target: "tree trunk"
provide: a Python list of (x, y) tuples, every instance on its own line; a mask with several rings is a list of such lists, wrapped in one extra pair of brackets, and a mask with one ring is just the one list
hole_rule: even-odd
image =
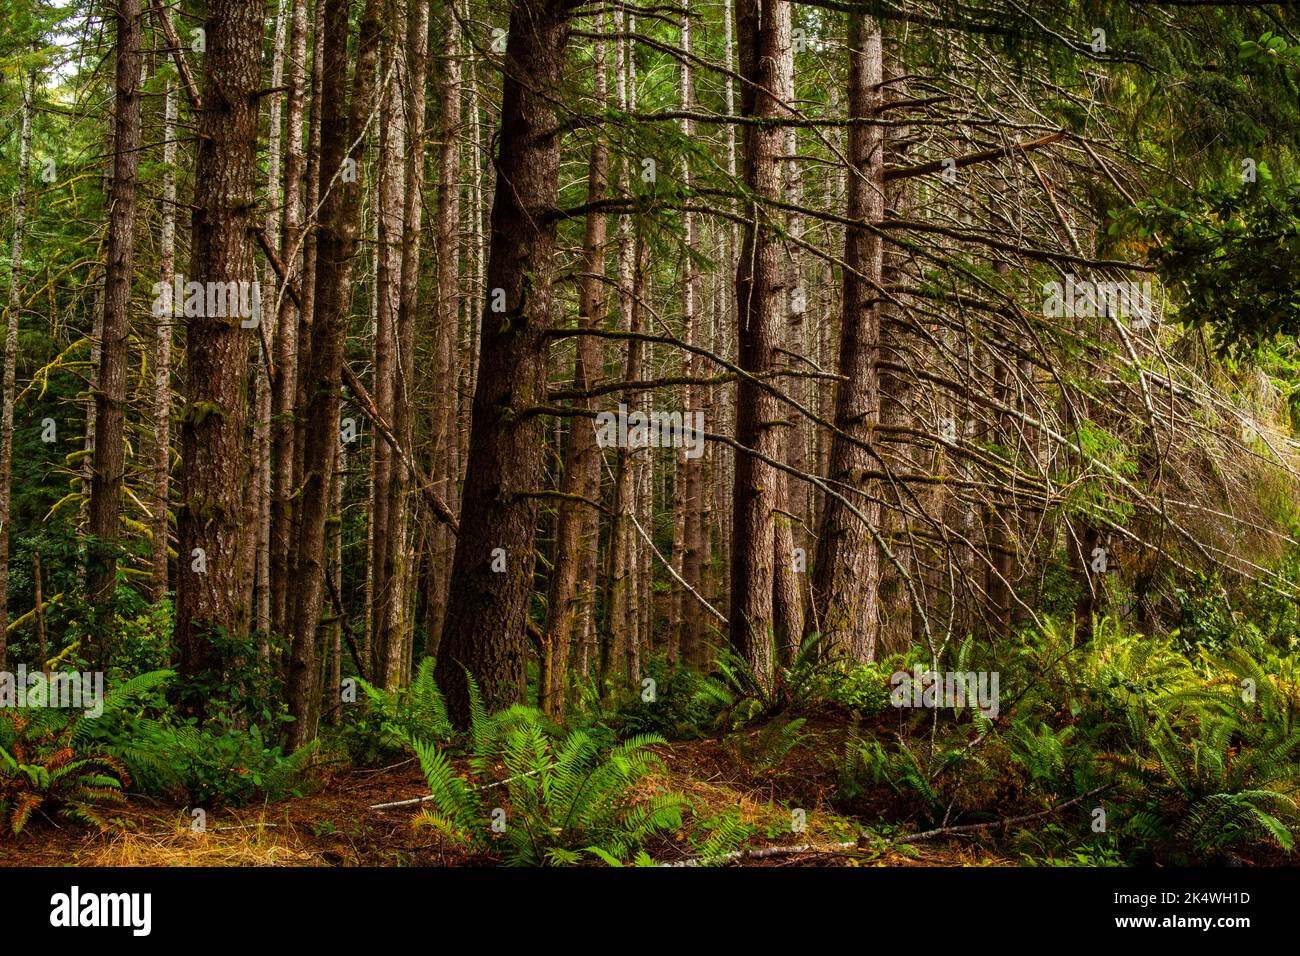
[[(272, 443), (274, 388), (271, 377), (275, 356), (274, 344), (269, 355), (263, 353), (264, 343), (271, 344), (279, 334), (281, 314), (275, 305), (287, 297), (277, 294), (277, 274), (269, 261), (264, 268), (260, 294), (261, 307), (260, 328), (255, 348), (259, 360), (254, 368), (254, 409), (252, 480), (248, 522), (256, 532), (248, 537), (254, 552), (249, 568), (254, 596), (253, 619), (260, 636), (259, 652), (263, 658), (268, 657), (272, 613), (270, 593), (271, 579)], [(265, 234), (269, 243), (280, 233), (284, 212), (285, 193), (281, 191), (282, 91), (287, 32), (292, 13), (288, 6), (293, 0), (280, 0), (272, 56), (271, 93), (269, 97)], [(283, 264), (286, 251), (282, 245), (279, 254)]]
[(140, 0), (120, 0), (116, 14), (116, 40), (114, 173), (110, 195), (103, 322), (96, 401), (96, 438), (90, 492), (87, 555), (87, 596), (96, 607), (89, 643), (93, 659), (103, 666), (109, 652), (107, 637), (113, 614), (122, 490), (125, 468), (125, 413), (131, 286), (134, 275), (135, 220), (141, 122), (141, 68), (142, 16)]
[[(294, 412), (297, 391), (300, 311), (292, 297), (282, 294), (275, 330), (274, 353), (275, 377), (272, 384), (270, 546), (271, 629), (278, 635), (285, 634), (287, 600), (290, 588), (288, 578), (294, 472)], [(292, 0), (286, 130), (287, 138), (284, 173), (284, 213), (280, 252), (289, 282), (299, 283), (304, 301), (310, 290), (303, 278), (305, 212), (303, 202), (304, 148), (303, 123), (305, 96), (307, 44), (307, 0)], [(319, 112), (319, 99), (313, 112)]]
[[(733, 485), (733, 525), (731, 567), (730, 635), (733, 648), (745, 657), (760, 680), (771, 678), (771, 658), (777, 482), (774, 467), (754, 455), (737, 452)], [(740, 72), (746, 81), (742, 91), (742, 115), (768, 120), (768, 124), (744, 126), (744, 183), (761, 199), (779, 202), (783, 197), (783, 128), (769, 121), (785, 116), (792, 96), (790, 4), (785, 0), (738, 0), (737, 29), (740, 52)], [(781, 264), (782, 245), (769, 218), (772, 212), (756, 200), (747, 203), (745, 232), (736, 277), (738, 365), (751, 374), (766, 375), (773, 369), (787, 302), (786, 279)], [(737, 385), (735, 437), (740, 444), (771, 460), (781, 457), (778, 400), (746, 379)]]
[(323, 202), (317, 245), (315, 312), (312, 323), (310, 356), (305, 378), (307, 391), (302, 445), (303, 457), (300, 518), (293, 579), (295, 588), (288, 628), (293, 642), (289, 670), (289, 709), (294, 721), (289, 731), (289, 745), (298, 748), (316, 737), (320, 714), (321, 668), (318, 626), (323, 602), (326, 564), (326, 522), (331, 509), (330, 484), (340, 423), (340, 383), (359, 230), (361, 191), (360, 161), (362, 140), (371, 120), (379, 38), (384, 15), (383, 0), (367, 0), (361, 20), (350, 102), (347, 95), (348, 7), (346, 0), (325, 0), (325, 18), (321, 116), (322, 125), (320, 171), (330, 184)]
[[(223, 664), (214, 637), (236, 638), (247, 633), (247, 608), (241, 599), (243, 516), (249, 474), (246, 436), (248, 331), (240, 328), (239, 316), (187, 316), (187, 392), (181, 432), (181, 450), (184, 472), (179, 520), (180, 561), (176, 631), (181, 673), (188, 682), (220, 674)], [(260, 227), (255, 218), (256, 158), (263, 5), (245, 0), (212, 0), (206, 23), (204, 108), (200, 115), (191, 233), (193, 279), (202, 283), (251, 282), (255, 277), (252, 230)], [(187, 706), (201, 715), (205, 707), (202, 695), (195, 695)]]
[[(459, 24), (448, 10), (444, 47), (439, 124), (437, 251), (437, 320), (435, 326), (435, 368), (431, 433), (435, 490), (446, 500), (455, 501), (459, 475), (459, 445), (456, 383), (460, 372), (456, 352), (459, 336), (459, 295), (460, 157), (458, 139), (461, 124), (460, 103)], [(449, 528), (440, 523), (432, 529), (432, 567), (429, 596), (429, 634), (436, 639), (446, 618), (449, 576), (456, 542)]]
[(551, 287), (554, 270), (555, 238), (551, 214), (555, 206), (560, 145), (554, 97), (561, 86), (569, 27), (569, 7), (558, 0), (516, 0), (508, 35), (487, 278), (487, 307), (483, 313), (480, 362), (475, 393), (459, 531), (450, 587), (457, 599), (448, 610), (439, 651), (436, 675), (455, 723), (465, 727), (469, 714), (465, 667), (479, 684), (486, 707), (496, 709), (523, 699), (537, 499), (519, 495), (539, 488), (544, 474), (542, 421), (519, 413), (547, 400), (547, 336), (552, 318)]
[(160, 245), (160, 278), (164, 286), (166, 309), (158, 309), (155, 319), (153, 418), (153, 458), (151, 570), (153, 600), (161, 601), (169, 589), (168, 558), (170, 487), (170, 444), (172, 328), (176, 317), (176, 306), (171, 291), (175, 275), (176, 163), (175, 137), (177, 114), (176, 91), (169, 83), (166, 90), (164, 112), (164, 161)]
[[(400, 98), (401, 84), (393, 68), (399, 61), (400, 49), (395, 42), (385, 41), (381, 50), (380, 72), (386, 83), (380, 94), (378, 193), (376, 213), (379, 241), (376, 249), (374, 350), (372, 396), (378, 413), (388, 422), (394, 422), (397, 367), (397, 322), (399, 310), (403, 200), (405, 172), (404, 106)], [(375, 433), (372, 444), (369, 522), (371, 590), (369, 633), (372, 658), (372, 681), (387, 690), (398, 682), (401, 644), (389, 641), (389, 622), (394, 603), (399, 597), (389, 576), (391, 566), (388, 560), (395, 543), (390, 535), (389, 512), (394, 464), (389, 445)]]
[(7, 669), (7, 610), (9, 567), (13, 425), (19, 323), (21, 306), (22, 254), (28, 197), (28, 183), (32, 133), (31, 124), (35, 77), (34, 72), (22, 86), (20, 149), (18, 173), (19, 184), (15, 202), (15, 217), (10, 264), (10, 282), (4, 353), (2, 410), (0, 414), (0, 671)]
[[(405, 57), (408, 97), (408, 131), (406, 139), (406, 185), (403, 214), (403, 232), (398, 312), (395, 336), (398, 369), (395, 383), (393, 428), (404, 448), (411, 449), (414, 417), (410, 405), (414, 392), (411, 384), (419, 379), (413, 364), (415, 353), (415, 326), (419, 305), (419, 286), (422, 240), (426, 92), (428, 81), (429, 0), (409, 0)], [(389, 516), (390, 538), (395, 544), (386, 557), (387, 577), (394, 591), (387, 628), (391, 640), (404, 649), (412, 648), (414, 580), (417, 562), (411, 560), (410, 492), (413, 477), (403, 463), (397, 463), (390, 487)]]
[[(879, 414), (879, 385), (876, 366), (879, 341), (879, 304), (883, 245), (879, 236), (862, 228), (848, 227), (845, 238), (842, 319), (837, 370), (841, 377), (835, 394), (834, 420), (837, 431), (831, 438), (827, 479), (835, 489), (858, 489), (862, 494), (851, 502), (872, 523), (870, 528), (838, 498), (827, 496), (821, 517), (813, 582), (816, 622), (824, 653), (840, 652), (858, 661), (873, 661), (877, 644), (879, 555), (872, 531), (879, 527), (879, 488), (860, 477), (876, 464), (862, 444), (872, 441)], [(847, 219), (870, 224), (882, 220), (884, 212), (882, 127), (855, 122), (848, 133)], [(873, 120), (879, 112), (882, 71), (881, 37), (877, 26), (858, 13), (849, 16), (849, 118)]]
[[(590, 594), (580, 591), (579, 578), (584, 556), (582, 539), (590, 505), (566, 499), (558, 508), (555, 537), (554, 562), (549, 587), (543, 663), (542, 708), (554, 717), (562, 715), (564, 694), (579, 602), (590, 600)], [(600, 325), (606, 308), (604, 291), (606, 216), (595, 210), (586, 216), (582, 258), (578, 323), (581, 329)], [(591, 421), (582, 417), (571, 418), (564, 456), (563, 493), (592, 499), (598, 497), (600, 458)], [(598, 380), (600, 369), (600, 343), (593, 337), (578, 336), (575, 348), (573, 389), (587, 390)], [(610, 151), (603, 137), (598, 135), (592, 144), (588, 162), (587, 203), (597, 203), (606, 197)], [(598, 39), (593, 44), (594, 102), (599, 106), (606, 100), (605, 45)], [(594, 408), (592, 400), (576, 401), (578, 408)], [(604, 20), (601, 15), (596, 32), (602, 32)]]
[[(687, 586), (703, 594), (703, 457), (691, 458), (683, 448), (678, 454), (675, 485), (679, 485), (679, 527), (675, 550), (679, 573)], [(688, 344), (697, 346), (702, 343), (702, 282), (694, 259), (699, 247), (697, 221), (693, 211), (683, 211), (683, 227), (685, 250), (682, 271), (682, 296), (683, 334)], [(674, 616), (671, 628), (667, 655), (670, 662), (697, 660), (705, 620), (698, 599), (679, 586), (675, 589)], [(694, 79), (690, 59), (686, 56), (681, 63), (681, 108), (688, 112), (695, 109)], [(683, 394), (684, 413), (700, 411), (703, 389), (689, 384)], [(696, 353), (687, 353), (683, 370), (688, 377), (700, 377), (704, 372), (704, 363)], [(692, 47), (690, 15), (683, 15), (681, 27), (682, 52), (690, 55)], [(683, 186), (689, 190), (692, 184), (692, 172), (689, 160), (683, 163)], [(689, 118), (682, 121), (682, 136), (688, 140), (694, 136), (694, 124)]]

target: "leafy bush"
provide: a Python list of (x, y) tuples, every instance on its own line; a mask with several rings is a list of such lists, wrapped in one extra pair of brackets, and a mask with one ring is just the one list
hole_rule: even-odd
[(805, 718), (790, 718), (778, 716), (754, 733), (751, 740), (750, 735), (743, 731), (735, 733), (732, 738), (737, 753), (743, 761), (756, 771), (763, 772), (774, 770), (803, 739), (802, 729), (806, 722)]
[(227, 714), (217, 713), (201, 728), (191, 718), (178, 718), (160, 691), (173, 675), (169, 670), (140, 675), (106, 696), (104, 713), (98, 720), (77, 722), (77, 739), (119, 762), (130, 773), (135, 789), (147, 794), (182, 799), (190, 803), (242, 805), (257, 799), (275, 800), (291, 794), (315, 752), (314, 744), (286, 756), (277, 745), (266, 741), (259, 726), (240, 727)]
[[(545, 717), (535, 709), (515, 706), (490, 717), (483, 710), (477, 688), (471, 680), (470, 778), (459, 777), (445, 752), (429, 742), (412, 737), (407, 740), (417, 755), (429, 784), (432, 803), (416, 818), (415, 825), (432, 827), (461, 845), (485, 852), (500, 848), (511, 865), (575, 864), (588, 855), (616, 865), (635, 856), (643, 863), (649, 859), (638, 851), (649, 836), (680, 826), (683, 798), (661, 789), (649, 796), (640, 793), (646, 778), (662, 764), (649, 748), (663, 739), (654, 735), (636, 735), (603, 755), (590, 735), (580, 729), (556, 740)], [(500, 798), (505, 806), (492, 805)]]
[(620, 738), (632, 735), (650, 733), (659, 734), (668, 740), (683, 740), (700, 737), (710, 721), (713, 712), (699, 696), (700, 676), (682, 665), (672, 669), (663, 657), (654, 657), (645, 664), (644, 674), (655, 681), (653, 699), (646, 699), (645, 693), (638, 693), (619, 707), (609, 718), (608, 724)]
[[(729, 648), (720, 650), (712, 673), (701, 678), (696, 697), (699, 702), (709, 707), (714, 715), (713, 726), (737, 730), (758, 719), (774, 716), (787, 711), (807, 708), (819, 700), (836, 681), (842, 663), (836, 659), (821, 659), (819, 635), (809, 635), (788, 664), (776, 664), (771, 680), (763, 680), (744, 658)], [(779, 661), (780, 657), (774, 636), (769, 634), (771, 660)]]
[(137, 676), (105, 692), (99, 717), (90, 718), (75, 710), (51, 707), (0, 710), (0, 819), (15, 833), (20, 832), (36, 809), (46, 805), (64, 818), (102, 828), (106, 825), (95, 807), (121, 802), (123, 789), (132, 784), (131, 763), (104, 738), (104, 730), (122, 717), (139, 697), (146, 697), (172, 677), (171, 671), (156, 671)]
[(409, 687), (389, 691), (377, 688), (363, 680), (358, 680), (369, 700), (372, 713), (379, 718), (383, 733), (396, 743), (408, 739), (417, 739), (434, 742), (447, 741), (452, 737), (453, 730), (442, 695), (433, 678), (435, 662), (433, 658), (424, 658), (417, 668)]
[(15, 835), (21, 833), (35, 810), (46, 807), (66, 819), (102, 829), (107, 825), (96, 809), (105, 804), (122, 802), (122, 787), (130, 780), (119, 761), (101, 754), (79, 754), (74, 742), (75, 720), (64, 712), (43, 709), (26, 712), (6, 709), (0, 711), (0, 829), (6, 828)]
[(1200, 689), (1172, 695), (1156, 714), (1147, 736), (1129, 753), (1110, 757), (1132, 788), (1133, 811), (1124, 826), (1127, 833), (1141, 837), (1148, 846), (1172, 851), (1180, 861), (1187, 854), (1215, 858), (1231, 847), (1269, 841), (1290, 852), (1300, 825), (1300, 762), (1300, 730), (1295, 725), (1294, 690), (1277, 681), (1239, 650), (1213, 661), (1223, 675), (1218, 682), (1229, 692), (1212, 695)]
[(889, 675), (876, 663), (845, 663), (819, 670), (810, 692), (813, 697), (839, 707), (856, 717), (870, 716), (886, 711), (890, 704)]

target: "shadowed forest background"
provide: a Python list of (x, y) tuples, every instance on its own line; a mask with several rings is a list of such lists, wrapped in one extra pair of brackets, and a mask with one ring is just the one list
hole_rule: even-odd
[[(1018, 863), (1061, 865), (1291, 863), (1300, 822), (1300, 291), (1300, 14), (1291, 4), (1096, 0), (732, 0), (653, 3), (507, 0), (0, 0), (0, 171), (4, 360), (0, 450), (0, 673), (107, 675), (103, 715), (0, 700), (0, 862), (241, 864)], [(992, 699), (921, 693), (931, 674), (970, 676)]]

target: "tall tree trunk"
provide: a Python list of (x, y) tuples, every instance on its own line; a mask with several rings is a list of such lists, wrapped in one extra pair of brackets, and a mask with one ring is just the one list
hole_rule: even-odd
[[(883, 252), (882, 285), (890, 290), (891, 300), (880, 302), (879, 337), (879, 384), (880, 420), (885, 437), (878, 446), (887, 469), (896, 475), (916, 472), (918, 451), (915, 441), (907, 434), (890, 434), (890, 429), (916, 429), (917, 382), (910, 371), (918, 355), (928, 346), (908, 325), (908, 315), (895, 303), (905, 304), (907, 253), (900, 247), (887, 244)], [(913, 593), (920, 593), (916, 580), (921, 565), (911, 545), (910, 519), (903, 507), (914, 507), (905, 487), (887, 480), (882, 490), (884, 502), (881, 513), (882, 536), (894, 559), (881, 554), (879, 596), (881, 620), (877, 639), (883, 654), (904, 652), (922, 632), (923, 617), (913, 605)], [(904, 69), (886, 42), (884, 49), (886, 92), (882, 109), (893, 99), (905, 99)], [(895, 180), (886, 186), (886, 217), (905, 219), (912, 201), (908, 180)], [(904, 165), (911, 137), (910, 127), (891, 127), (884, 146), (887, 165)], [(914, 578), (910, 588), (904, 574)]]
[[(435, 671), (455, 723), (466, 726), (469, 714), (465, 667), (481, 687), (485, 704), (490, 710), (522, 700), (526, 667), (528, 619), (538, 499), (520, 495), (538, 489), (544, 474), (542, 422), (535, 416), (520, 416), (524, 409), (545, 402), (547, 387), (547, 336), (552, 318), (551, 287), (554, 270), (555, 239), (552, 212), (556, 202), (560, 139), (554, 99), (561, 85), (569, 28), (569, 6), (559, 0), (516, 0), (508, 33), (487, 281), (488, 302), (482, 321), (481, 354), (473, 411), (459, 531), (450, 587), (457, 599), (448, 610)], [(503, 571), (494, 570), (496, 549), (505, 562)]]
[[(375, 325), (372, 397), (379, 414), (390, 423), (394, 421), (397, 367), (397, 322), (399, 310), (403, 200), (405, 172), (404, 109), (400, 94), (403, 85), (395, 73), (402, 54), (395, 37), (386, 41), (381, 50), (380, 73), (385, 79), (380, 108), (377, 225), (379, 241), (376, 249), (375, 298)], [(390, 688), (398, 682), (401, 644), (389, 641), (389, 621), (394, 602), (399, 596), (394, 591), (388, 559), (396, 542), (390, 537), (389, 510), (394, 463), (389, 445), (376, 434), (372, 444), (370, 506), (370, 553), (371, 593), (369, 632), (371, 636), (372, 678), (379, 687)]]
[(22, 83), (20, 153), (18, 172), (19, 184), (15, 202), (15, 217), (10, 262), (10, 281), (4, 350), (2, 410), (0, 414), (0, 671), (7, 669), (7, 609), (9, 568), (13, 427), (19, 323), (20, 319), (23, 241), (26, 222), (31, 138), (32, 101), (34, 96), (35, 78), (34, 72)]
[[(429, 0), (409, 0), (405, 52), (405, 70), (408, 92), (408, 131), (406, 139), (406, 185), (404, 207), (399, 302), (396, 331), (397, 361), (394, 402), (394, 430), (404, 448), (411, 449), (414, 417), (410, 405), (414, 392), (412, 384), (419, 379), (413, 366), (415, 351), (415, 326), (419, 305), (419, 287), (422, 241), (426, 93), (428, 82), (428, 39), (430, 20)], [(390, 486), (389, 519), (392, 548), (384, 560), (388, 563), (387, 577), (395, 591), (387, 631), (402, 648), (412, 647), (414, 579), (418, 562), (411, 560), (410, 491), (413, 477), (403, 463), (398, 462)]]
[[(288, 509), (288, 530), (286, 582), (292, 581), (297, 569), (303, 504), (300, 486), (303, 479), (310, 380), (308, 376), (312, 343), (311, 331), (316, 311), (318, 240), (322, 211), (321, 192), (326, 176), (336, 177), (339, 170), (323, 174), (321, 153), (325, 64), (326, 3), (322, 0), (314, 0), (311, 108), (305, 169), (305, 205), (309, 218), (304, 234), (302, 272), (302, 299), (297, 336), (297, 364), (293, 403), (293, 448), (289, 479), (292, 492)], [(283, 634), (292, 641), (292, 596), (286, 593)]]
[[(221, 630), (230, 639), (247, 633), (247, 608), (241, 600), (243, 513), (248, 477), (247, 434), (247, 379), (248, 333), (234, 316), (187, 316), (186, 354), (187, 380), (186, 405), (182, 416), (181, 451), (184, 468), (179, 523), (180, 559), (176, 632), (182, 676), (189, 681), (221, 673), (223, 662), (213, 637)], [(247, 0), (211, 0), (206, 21), (204, 108), (200, 115), (191, 233), (193, 279), (203, 283), (251, 282), (255, 277), (252, 231), (257, 228), (255, 195), (258, 105), (264, 6)], [(188, 708), (202, 714), (205, 700), (196, 694)]]
[(112, 616), (116, 576), (122, 490), (125, 470), (125, 413), (131, 286), (134, 275), (135, 225), (141, 119), (141, 68), (142, 16), (140, 0), (119, 0), (116, 16), (115, 131), (113, 180), (110, 197), (103, 323), (96, 401), (96, 438), (90, 490), (87, 559), (87, 595), (97, 609), (89, 643), (94, 659), (102, 665), (108, 655), (107, 632)]
[[(260, 291), (261, 313), (259, 317), (260, 328), (254, 350), (259, 359), (254, 368), (254, 415), (248, 524), (255, 532), (246, 539), (254, 551), (247, 570), (251, 576), (250, 585), (254, 596), (253, 619), (260, 636), (260, 655), (268, 657), (271, 622), (271, 569), (272, 421), (274, 402), (272, 376), (275, 358), (274, 342), (282, 315), (275, 306), (286, 297), (277, 296), (277, 274), (269, 261), (264, 268)], [(269, 97), (265, 234), (269, 244), (280, 233), (284, 212), (285, 195), (281, 188), (281, 164), (283, 97), (282, 91), (287, 34), (290, 26), (292, 0), (280, 0), (272, 56), (271, 93)], [(271, 345), (271, 354), (263, 354), (264, 343)], [(280, 257), (283, 264), (286, 251), (281, 246)]]
[[(285, 633), (287, 600), (290, 588), (288, 580), (294, 470), (294, 411), (297, 391), (300, 311), (292, 297), (282, 293), (275, 329), (274, 354), (275, 377), (272, 383), (270, 545), (271, 630), (280, 635)], [(286, 130), (287, 138), (284, 173), (284, 213), (280, 255), (290, 282), (299, 283), (304, 301), (310, 290), (303, 278), (305, 209), (303, 204), (304, 150), (303, 124), (305, 97), (307, 45), (307, 0), (292, 0)], [(319, 113), (319, 99), (312, 110)]]
[[(689, 457), (685, 448), (678, 451), (675, 483), (680, 509), (674, 549), (679, 572), (686, 586), (701, 594), (703, 589), (702, 519), (703, 515), (702, 484), (704, 461), (702, 457)], [(694, 211), (683, 211), (684, 253), (681, 284), (683, 334), (688, 344), (698, 347), (704, 339), (701, 328), (702, 283), (694, 257), (699, 252), (698, 227)], [(695, 660), (698, 654), (695, 644), (701, 640), (704, 620), (697, 598), (680, 586), (675, 589), (674, 608), (667, 655), (670, 662)], [(689, 57), (692, 51), (691, 16), (684, 12), (681, 24), (681, 47), (685, 54), (680, 66), (681, 108), (687, 112), (695, 110), (694, 78)], [(700, 411), (702, 388), (687, 384), (683, 396), (685, 413)], [(705, 363), (692, 351), (684, 360), (684, 372), (689, 377), (700, 377)], [(683, 185), (688, 191), (692, 186), (692, 171), (689, 159), (683, 163)], [(694, 136), (694, 122), (688, 117), (682, 121), (682, 136), (688, 141)]]
[[(346, 449), (341, 441), (337, 441), (335, 447), (335, 463), (330, 484), (331, 516), (327, 538), (327, 546), (329, 565), (328, 573), (337, 588), (342, 577), (343, 562), (342, 541), (342, 517), (343, 495), (347, 466)], [(341, 612), (332, 615), (329, 626), (329, 676), (328, 685), (333, 701), (329, 710), (329, 723), (336, 725), (340, 722), (341, 712), (340, 708), (342, 679), (342, 633), (345, 615)]]
[[(600, 682), (606, 692), (632, 676), (629, 665), (636, 638), (635, 554), (636, 536), (632, 523), (635, 510), (635, 494), (633, 449), (620, 441), (614, 453), (612, 516), (605, 565), (606, 589), (606, 627), (601, 643)], [(626, 332), (641, 332), (642, 251), (643, 239), (631, 216), (625, 215), (619, 221), (618, 248), (618, 279), (620, 327)], [(615, 27), (619, 38), (615, 59), (616, 95), (620, 110), (630, 113), (636, 110), (636, 85), (632, 35), (636, 28), (631, 13), (615, 12)], [(643, 343), (633, 338), (626, 343), (622, 379), (630, 382), (641, 378)], [(626, 158), (620, 172), (623, 194), (631, 193), (633, 178), (641, 172), (633, 157)], [(626, 413), (637, 409), (639, 393), (626, 388), (619, 399)]]
[[(435, 490), (446, 500), (455, 501), (459, 475), (459, 435), (456, 397), (459, 368), (456, 352), (459, 339), (459, 299), (460, 155), (458, 139), (461, 125), (460, 102), (459, 23), (448, 10), (442, 63), (439, 131), (437, 249), (437, 319), (435, 325), (435, 367), (432, 423), (431, 427)], [(432, 568), (429, 597), (429, 636), (439, 635), (446, 617), (449, 575), (456, 541), (449, 528), (440, 523), (432, 529)]]
[[(569, 659), (575, 637), (578, 603), (591, 597), (579, 589), (579, 578), (584, 558), (582, 538), (590, 506), (574, 500), (564, 500), (558, 508), (555, 537), (554, 564), (550, 580), (544, 642), (542, 709), (556, 717), (562, 713)], [(606, 216), (595, 210), (586, 216), (582, 258), (578, 322), (580, 328), (594, 328), (601, 323), (606, 308), (604, 291)], [(564, 455), (563, 489), (564, 494), (593, 499), (598, 496), (600, 458), (591, 421), (577, 416), (571, 420)], [(600, 371), (600, 343), (592, 336), (578, 336), (575, 349), (573, 389), (587, 390), (596, 382)], [(598, 203), (606, 197), (610, 151), (604, 137), (599, 135), (592, 142), (588, 162), (587, 203)], [(599, 38), (593, 43), (594, 101), (598, 109), (606, 98), (605, 45)], [(594, 408), (592, 400), (576, 401), (578, 408)], [(604, 20), (601, 14), (595, 32), (603, 32)]]
[[(834, 420), (837, 431), (831, 438), (827, 479), (833, 488), (858, 490), (862, 494), (849, 499), (873, 526), (868, 528), (839, 498), (827, 496), (822, 512), (813, 582), (817, 627), (822, 635), (823, 652), (840, 652), (862, 662), (874, 659), (877, 641), (879, 556), (872, 532), (879, 524), (878, 488), (861, 477), (876, 464), (862, 443), (870, 442), (879, 416), (879, 386), (876, 366), (879, 341), (879, 305), (883, 247), (879, 236), (862, 227), (848, 227), (845, 240), (842, 316), (837, 371), (841, 377), (836, 390)], [(859, 121), (849, 127), (848, 144), (847, 218), (856, 223), (876, 223), (884, 217), (883, 128)], [(878, 27), (861, 14), (849, 14), (849, 119), (874, 121), (879, 112), (882, 71), (881, 37)]]
[(175, 174), (176, 152), (175, 138), (177, 114), (176, 91), (169, 81), (166, 89), (164, 112), (164, 161), (160, 240), (160, 278), (164, 286), (166, 307), (155, 314), (153, 417), (152, 543), (151, 548), (152, 590), (154, 601), (162, 601), (169, 588), (168, 561), (171, 450), (170, 445), (172, 328), (176, 318), (177, 304), (171, 300), (175, 268), (176, 178)]
[[(779, 202), (783, 197), (783, 127), (771, 122), (786, 115), (793, 92), (790, 5), (786, 0), (738, 0), (737, 27), (742, 78), (742, 114), (768, 122), (744, 127), (744, 183), (762, 200)], [(737, 452), (733, 485), (733, 525), (731, 567), (730, 636), (733, 647), (745, 657), (761, 680), (770, 678), (774, 575), (776, 484), (775, 468), (753, 454)], [(736, 277), (738, 365), (750, 374), (767, 375), (774, 367), (786, 305), (786, 278), (780, 262), (783, 248), (770, 217), (772, 211), (757, 200), (747, 203), (745, 232)], [(778, 400), (747, 379), (737, 385), (735, 437), (740, 444), (771, 460), (781, 457)]]
[(305, 378), (307, 391), (304, 423), (301, 504), (294, 577), (295, 591), (288, 627), (293, 642), (289, 671), (289, 709), (294, 721), (289, 731), (289, 745), (299, 747), (316, 737), (320, 714), (321, 666), (318, 625), (323, 602), (326, 561), (326, 522), (331, 509), (330, 487), (340, 420), (340, 378), (349, 323), (349, 308), (360, 221), (361, 186), (360, 163), (363, 139), (371, 118), (379, 41), (384, 15), (384, 0), (367, 0), (361, 19), (350, 102), (347, 95), (348, 7), (346, 0), (325, 0), (320, 169), (329, 184), (323, 204), (317, 246), (315, 313), (312, 324), (310, 356)]

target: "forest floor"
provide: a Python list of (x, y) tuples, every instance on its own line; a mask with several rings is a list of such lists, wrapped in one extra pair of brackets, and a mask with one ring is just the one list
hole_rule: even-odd
[[(317, 778), (307, 793), (272, 804), (207, 810), (204, 830), (194, 831), (190, 809), (132, 797), (109, 813), (112, 826), (101, 834), (38, 814), (21, 836), (0, 842), (0, 866), (493, 866), (497, 861), (489, 856), (468, 854), (432, 830), (411, 825), (420, 808), (414, 805), (375, 809), (376, 804), (416, 799), (429, 791), (414, 757), (380, 769), (349, 768)], [(737, 737), (676, 742), (657, 748), (666, 759), (667, 770), (647, 783), (686, 795), (701, 809), (693, 817), (739, 809), (743, 821), (755, 828), (744, 849), (783, 847), (773, 855), (732, 860), (733, 866), (1015, 865), (1016, 859), (963, 839), (871, 850), (834, 846), (855, 840), (862, 819), (889, 819), (889, 806), (854, 807), (855, 817), (842, 816), (831, 807), (836, 782), (823, 757), (833, 741), (812, 733), (774, 768), (757, 772), (740, 755)], [(685, 828), (646, 847), (660, 864), (690, 860), (694, 852)], [(795, 833), (791, 825), (793, 808), (802, 809), (807, 829)], [(826, 738), (840, 736), (842, 728), (821, 728)], [(792, 853), (789, 847), (816, 847)]]

